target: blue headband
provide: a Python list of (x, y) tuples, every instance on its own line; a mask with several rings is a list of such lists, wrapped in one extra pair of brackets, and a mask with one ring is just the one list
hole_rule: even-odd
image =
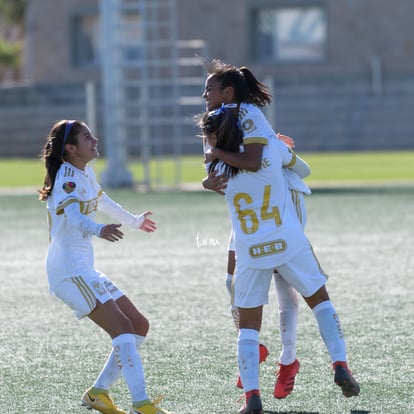
[(64, 153), (65, 149), (65, 145), (70, 134), (71, 129), (73, 125), (75, 122), (75, 120), (68, 120), (66, 123), (65, 130), (62, 147), (62, 156)]
[(217, 109), (210, 111), (208, 115), (211, 116), (216, 116), (222, 113), (223, 113), (225, 108), (236, 108), (237, 106), (237, 104), (235, 103), (226, 104), (222, 103), (220, 107)]

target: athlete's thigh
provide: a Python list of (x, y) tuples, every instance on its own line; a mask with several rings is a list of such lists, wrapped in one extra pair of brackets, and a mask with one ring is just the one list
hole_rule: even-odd
[(260, 306), (255, 308), (239, 308), (239, 318), (240, 316), (239, 325), (239, 329), (252, 329), (260, 331), (262, 323), (263, 307), (264, 306)]
[(104, 303), (99, 302), (95, 308), (88, 316), (90, 319), (103, 329), (113, 338), (114, 338), (122, 334), (129, 333), (133, 334), (135, 333), (131, 322), (127, 316), (123, 313), (115, 302), (112, 299)]
[(254, 308), (268, 303), (268, 294), (273, 272), (273, 269), (255, 269), (237, 265), (236, 273), (233, 279), (233, 304), (240, 308)]
[(280, 310), (283, 311), (290, 309), (296, 309), (298, 306), (298, 295), (296, 289), (285, 279), (277, 272), (275, 270), (274, 274), (275, 288), (278, 300)]
[(127, 296), (123, 295), (123, 296), (116, 300), (116, 303), (120, 309), (128, 318), (131, 322), (134, 328), (135, 334), (142, 336), (146, 336), (148, 332), (149, 328), (149, 321), (137, 308)]

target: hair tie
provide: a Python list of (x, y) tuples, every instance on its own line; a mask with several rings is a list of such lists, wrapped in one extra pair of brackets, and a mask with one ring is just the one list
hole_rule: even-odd
[(62, 147), (62, 156), (64, 153), (65, 149), (65, 145), (69, 135), (70, 135), (70, 132), (73, 125), (76, 121), (74, 120), (68, 120), (66, 123), (65, 130)]
[(224, 109), (229, 108), (236, 108), (238, 104), (234, 103), (225, 104), (223, 102), (219, 108), (209, 112), (209, 116), (217, 116), (225, 111), (224, 110)]

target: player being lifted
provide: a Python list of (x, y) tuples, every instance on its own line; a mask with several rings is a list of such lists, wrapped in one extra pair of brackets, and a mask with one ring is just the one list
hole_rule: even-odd
[[(232, 108), (237, 111), (244, 139), (244, 149), (243, 158), (235, 160), (236, 166), (248, 170), (256, 170), (261, 163), (261, 137), (278, 138), (290, 147), (294, 147), (293, 139), (285, 135), (275, 133), (260, 108), (270, 103), (272, 99), (267, 87), (262, 83), (257, 81), (247, 68), (236, 68), (217, 59), (206, 63), (208, 73), (203, 94), (208, 112), (223, 105)], [(295, 377), (299, 369), (299, 362), (296, 358), (296, 347), (298, 308), (298, 296), (296, 290), (287, 283), (278, 273), (274, 271), (274, 278), (279, 307), (280, 335), (282, 346), (278, 363), (277, 379), (274, 388), (274, 397), (279, 399), (287, 397), (294, 389)], [(306, 223), (306, 208), (304, 198), (304, 194), (310, 195), (310, 189), (295, 172), (288, 168), (284, 168), (283, 172), (297, 211), (298, 217), (304, 227)], [(222, 189), (226, 186), (226, 177), (218, 176), (213, 172), (203, 182), (204, 187), (222, 193)], [(229, 242), (226, 286), (230, 289), (232, 276), (235, 268), (235, 259), (233, 237), (233, 232)], [(268, 356), (266, 347), (260, 343), (260, 363)], [(232, 305), (232, 313), (236, 326), (238, 325), (238, 308)], [(204, 140), (205, 152), (210, 152), (209, 145)], [(241, 387), (240, 376), (237, 381), (237, 385)]]
[[(258, 151), (260, 156), (260, 163), (243, 169), (237, 165), (247, 160), (246, 154), (239, 149), (243, 141), (243, 134), (239, 127), (240, 113), (238, 108), (221, 108), (206, 114), (201, 124), (203, 134), (213, 148), (210, 169), (228, 177), (227, 186), (223, 191), (227, 200), (235, 236), (235, 247), (237, 258), (237, 267), (233, 285), (234, 304), (239, 308), (240, 319), (239, 324), (238, 350), (239, 370), (246, 397), (245, 405), (238, 411), (243, 414), (262, 413), (258, 376), (259, 338), (263, 306), (268, 300), (268, 291), (274, 268), (280, 276), (300, 293), (312, 310), (318, 323), (320, 331), (332, 361), (335, 374), (334, 379), (345, 397), (359, 395), (359, 386), (348, 369), (345, 343), (338, 317), (328, 295), (325, 285), (327, 278), (315, 257), (298, 218), (283, 173), (284, 166), (292, 169), (301, 177), (309, 172), (308, 166), (279, 140), (260, 136)], [(247, 78), (254, 75), (245, 71), (239, 71), (239, 77)], [(231, 102), (241, 102), (233, 94)], [(244, 171), (249, 169), (257, 172)]]

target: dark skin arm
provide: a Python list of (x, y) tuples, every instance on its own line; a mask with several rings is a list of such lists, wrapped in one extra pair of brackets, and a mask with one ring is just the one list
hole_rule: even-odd
[[(239, 153), (226, 151), (213, 147), (210, 152), (205, 155), (205, 161), (210, 162), (217, 158), (228, 164), (241, 169), (254, 172), (260, 169), (263, 149), (263, 144), (249, 144), (245, 146), (245, 152)], [(216, 171), (214, 171), (202, 180), (202, 184), (204, 188), (214, 191), (224, 196), (224, 191), (226, 187), (226, 182), (229, 180), (223, 175), (216, 175)]]
[[(264, 144), (254, 143), (244, 145), (244, 152), (242, 153), (229, 152), (215, 147), (211, 148), (210, 154), (206, 154), (206, 161), (212, 161), (217, 158), (229, 165), (245, 170), (255, 172), (259, 170), (261, 166), (263, 148)], [(278, 133), (277, 135), (278, 139), (282, 140), (288, 147), (293, 148), (295, 147), (295, 141), (289, 136)]]
[(211, 150), (211, 154), (208, 155), (208, 161), (211, 161), (217, 158), (229, 165), (245, 170), (254, 172), (259, 170), (261, 166), (263, 148), (264, 144), (253, 143), (244, 146), (244, 152), (231, 152), (227, 151), (214, 147)]
[(233, 250), (228, 250), (228, 256), (227, 269), (227, 273), (230, 274), (234, 274), (236, 266), (236, 262), (235, 251)]

